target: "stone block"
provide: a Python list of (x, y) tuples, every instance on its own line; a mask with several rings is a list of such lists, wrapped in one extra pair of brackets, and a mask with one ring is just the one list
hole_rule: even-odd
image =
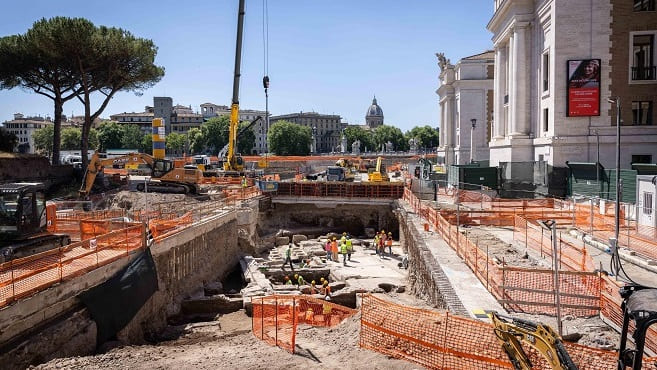
[(288, 245), (290, 241), (288, 236), (279, 236), (281, 237), (277, 237), (275, 242), (276, 246), (279, 246)]
[(213, 282), (206, 283), (204, 287), (204, 292), (206, 296), (218, 295), (223, 293), (223, 285), (221, 282), (217, 281), (213, 281)]
[(300, 234), (296, 234), (292, 236), (292, 239), (293, 243), (297, 244), (301, 242), (302, 241), (306, 241), (309, 239), (304, 235)]
[(221, 295), (215, 295), (217, 296), (205, 297), (198, 299), (193, 299), (182, 301), (181, 308), (184, 314), (216, 313), (224, 314), (234, 312), (243, 308), (243, 298), (231, 298)]

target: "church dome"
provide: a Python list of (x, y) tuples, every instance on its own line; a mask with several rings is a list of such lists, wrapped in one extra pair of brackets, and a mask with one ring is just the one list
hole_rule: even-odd
[(371, 105), (368, 109), (366, 116), (366, 117), (373, 116), (383, 116), (383, 113), (381, 108), (377, 103), (375, 96), (374, 98)]

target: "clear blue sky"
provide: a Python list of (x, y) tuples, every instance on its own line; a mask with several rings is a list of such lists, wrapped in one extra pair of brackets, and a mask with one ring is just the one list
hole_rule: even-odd
[[(419, 124), (438, 125), (437, 85), (439, 69), (434, 53), (442, 51), (453, 61), (491, 48), (491, 34), (484, 28), (493, 13), (493, 0), (470, 0), (458, 1), (436, 0), (409, 1), (387, 0), (271, 0), (269, 4), (269, 73), (271, 80), (269, 106), (273, 115), (307, 111), (341, 115), (348, 123), (363, 124), (366, 110), (374, 93), (385, 114), (385, 123), (395, 125), (405, 131)], [(99, 25), (122, 27), (141, 37), (153, 39), (159, 50), (156, 63), (166, 68), (163, 80), (139, 97), (131, 93), (118, 93), (101, 116), (122, 112), (143, 111), (145, 105), (152, 105), (152, 96), (172, 96), (174, 104), (191, 105), (195, 111), (204, 102), (229, 105), (231, 99), (238, 0), (197, 0), (185, 1), (163, 0), (119, 0), (107, 1), (73, 0), (30, 0), (5, 2), (0, 27), (0, 36), (23, 33), (39, 18), (57, 16), (84, 17)], [(263, 74), (262, 0), (247, 0), (240, 100), (241, 109), (264, 109), (265, 103), (261, 81)], [(49, 99), (32, 93), (15, 89), (0, 91), (0, 122), (11, 119), (16, 112), (32, 115), (52, 115), (53, 107)], [(66, 103), (64, 113), (81, 115), (82, 107), (78, 101)]]

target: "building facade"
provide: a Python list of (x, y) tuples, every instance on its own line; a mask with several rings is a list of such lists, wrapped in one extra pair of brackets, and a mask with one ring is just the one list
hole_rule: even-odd
[(494, 15), (486, 27), (492, 32), (495, 52), (493, 133), (490, 143), (491, 166), (506, 162), (540, 162), (557, 167), (564, 167), (566, 161), (595, 162), (599, 154), (600, 162), (607, 168), (615, 166), (615, 105), (609, 98), (620, 96), (622, 116), (621, 148), (621, 167), (628, 168), (633, 160), (652, 161), (657, 157), (657, 130), (653, 106), (657, 89), (654, 76), (655, 42), (657, 15), (650, 7), (654, 1), (637, 1), (604, 0), (592, 2), (561, 0), (494, 0)]
[(146, 106), (144, 112), (127, 112), (111, 115), (110, 118), (120, 124), (131, 124), (138, 125), (144, 133), (150, 133), (153, 118), (164, 118), (166, 134), (172, 133), (185, 134), (192, 128), (200, 128), (204, 120), (202, 115), (194, 112), (190, 106), (177, 105), (173, 106), (172, 99), (168, 97), (154, 97), (154, 106)]
[(365, 119), (366, 121), (366, 125), (371, 129), (373, 129), (384, 124), (384, 117), (383, 112), (381, 108), (377, 103), (376, 97), (374, 96), (372, 103), (368, 109), (366, 115)]
[[(266, 153), (268, 149), (267, 144), (267, 136), (266, 113), (265, 111), (246, 109), (239, 109), (239, 118), (240, 122), (246, 121), (250, 122), (254, 120), (259, 116), (263, 118), (251, 128), (255, 135), (255, 143), (251, 153), (242, 153), (245, 154), (259, 154)], [(222, 105), (218, 105), (211, 103), (204, 103), (200, 105), (201, 109), (201, 113), (205, 119), (230, 114), (230, 106)]]
[(449, 165), (470, 163), (471, 149), (471, 143), (475, 143), (471, 158), (475, 161), (488, 161), (490, 152), (488, 146), (491, 136), (491, 131), (493, 111), (493, 86), (494, 52), (490, 50), (483, 53), (461, 59), (456, 65), (452, 65), (441, 53), (437, 54), (440, 69), (438, 94), (441, 114), (441, 123), (438, 153), (438, 162)]
[[(15, 150), (22, 153), (35, 153), (36, 151), (33, 134), (38, 130), (54, 124), (49, 118), (37, 117), (25, 117), (20, 113), (16, 113), (13, 120), (3, 122), (4, 128), (7, 132), (12, 133), (19, 139)], [(65, 128), (64, 122), (61, 128)]]
[(301, 112), (297, 113), (276, 116), (272, 116), (270, 120), (270, 125), (283, 120), (308, 127), (315, 133), (315, 141), (316, 145), (314, 145), (315, 153), (321, 153), (336, 152), (340, 150), (340, 139), (342, 134), (342, 130), (347, 127), (347, 124), (342, 122), (340, 115), (326, 115), (313, 112)]

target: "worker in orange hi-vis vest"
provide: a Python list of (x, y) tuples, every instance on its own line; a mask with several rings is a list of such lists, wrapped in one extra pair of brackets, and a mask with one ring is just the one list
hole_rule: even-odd
[(337, 241), (335, 237), (333, 237), (331, 245), (331, 248), (333, 260), (334, 262), (338, 262), (338, 245)]
[(385, 242), (387, 247), (388, 247), (389, 251), (389, 256), (393, 257), (392, 256), (392, 247), (393, 239), (392, 234), (393, 233), (389, 232)]

